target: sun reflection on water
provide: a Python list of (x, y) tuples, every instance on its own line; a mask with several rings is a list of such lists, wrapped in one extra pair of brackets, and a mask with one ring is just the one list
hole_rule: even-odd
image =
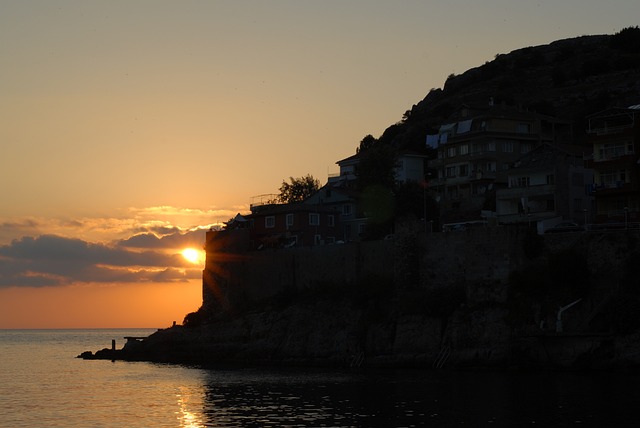
[[(195, 395), (192, 391), (188, 391), (186, 388), (180, 387), (176, 395), (177, 402), (179, 409), (176, 414), (180, 427), (187, 428), (200, 428), (205, 426), (201, 413), (194, 410), (198, 407), (197, 398), (195, 402), (192, 401)], [(202, 403), (200, 403), (200, 409), (202, 409)]]

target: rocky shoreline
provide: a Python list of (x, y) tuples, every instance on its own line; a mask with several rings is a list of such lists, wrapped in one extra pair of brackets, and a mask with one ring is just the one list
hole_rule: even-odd
[(192, 327), (176, 326), (161, 330), (144, 339), (128, 340), (122, 349), (103, 349), (96, 352), (85, 351), (77, 358), (170, 363), (204, 366), (234, 365), (249, 366), (285, 366), (442, 369), (556, 369), (567, 370), (634, 369), (640, 367), (640, 336), (636, 334), (627, 335), (595, 334), (562, 334), (546, 331), (516, 335), (503, 323), (504, 311), (497, 309), (476, 310), (471, 314), (458, 311), (446, 320), (420, 315), (387, 314), (374, 320), (369, 309), (355, 309), (345, 304), (318, 303), (301, 306), (292, 306), (282, 311), (267, 311), (250, 313), (228, 320), (221, 320)]

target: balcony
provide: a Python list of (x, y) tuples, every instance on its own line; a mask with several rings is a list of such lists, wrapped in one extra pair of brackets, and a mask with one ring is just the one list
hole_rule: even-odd
[(499, 199), (508, 199), (526, 197), (533, 197), (547, 195), (551, 195), (555, 194), (556, 190), (556, 185), (532, 185), (534, 186), (520, 187), (510, 187), (506, 189), (501, 189), (499, 192)]
[(621, 181), (615, 181), (617, 182), (612, 182), (600, 184), (595, 184), (590, 186), (590, 190), (591, 194), (595, 194), (596, 196), (609, 195), (620, 193), (624, 193), (638, 190), (638, 186), (633, 183), (629, 183)]
[(279, 196), (278, 194), (262, 194), (260, 195), (254, 196), (250, 198), (250, 209), (261, 206), (267, 205), (276, 204)]

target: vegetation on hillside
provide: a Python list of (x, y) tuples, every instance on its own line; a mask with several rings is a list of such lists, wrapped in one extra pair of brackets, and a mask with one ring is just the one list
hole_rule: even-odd
[(579, 139), (584, 129), (583, 117), (612, 106), (627, 106), (640, 103), (640, 28), (636, 26), (623, 29), (614, 35), (586, 36), (557, 41), (547, 45), (522, 48), (507, 54), (497, 54), (493, 60), (458, 75), (453, 74), (448, 77), (442, 89), (434, 88), (420, 101), (403, 114), (402, 120), (389, 126), (378, 139), (368, 135), (360, 144), (358, 151), (377, 145), (387, 145), (399, 150), (423, 149), (425, 136), (434, 132), (460, 105), (486, 106), (492, 98), (494, 103), (518, 106), (542, 114), (555, 116), (574, 122), (574, 137)]
[(292, 177), (289, 178), (289, 182), (283, 180), (281, 187), (279, 189), (280, 192), (277, 198), (277, 202), (286, 204), (287, 203), (299, 202), (302, 201), (316, 192), (320, 186), (320, 181), (316, 179), (310, 174), (304, 175), (306, 176), (296, 178)]

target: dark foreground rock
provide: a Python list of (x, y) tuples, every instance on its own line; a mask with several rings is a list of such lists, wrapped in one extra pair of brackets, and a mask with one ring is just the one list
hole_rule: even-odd
[(345, 303), (333, 302), (317, 302), (310, 304), (292, 306), (280, 311), (268, 311), (249, 313), (232, 319), (216, 321), (193, 327), (177, 326), (159, 331), (142, 340), (130, 340), (119, 350), (103, 349), (94, 353), (89, 351), (79, 354), (78, 358), (174, 363), (204, 366), (217, 365), (251, 365), (351, 367), (475, 368), (512, 369), (516, 368), (589, 369), (640, 368), (640, 335), (615, 336), (604, 334), (558, 334), (551, 332), (515, 335), (503, 322), (504, 311), (500, 309), (487, 309), (470, 312), (459, 311), (444, 320), (417, 314), (385, 313), (383, 308), (355, 308)]

